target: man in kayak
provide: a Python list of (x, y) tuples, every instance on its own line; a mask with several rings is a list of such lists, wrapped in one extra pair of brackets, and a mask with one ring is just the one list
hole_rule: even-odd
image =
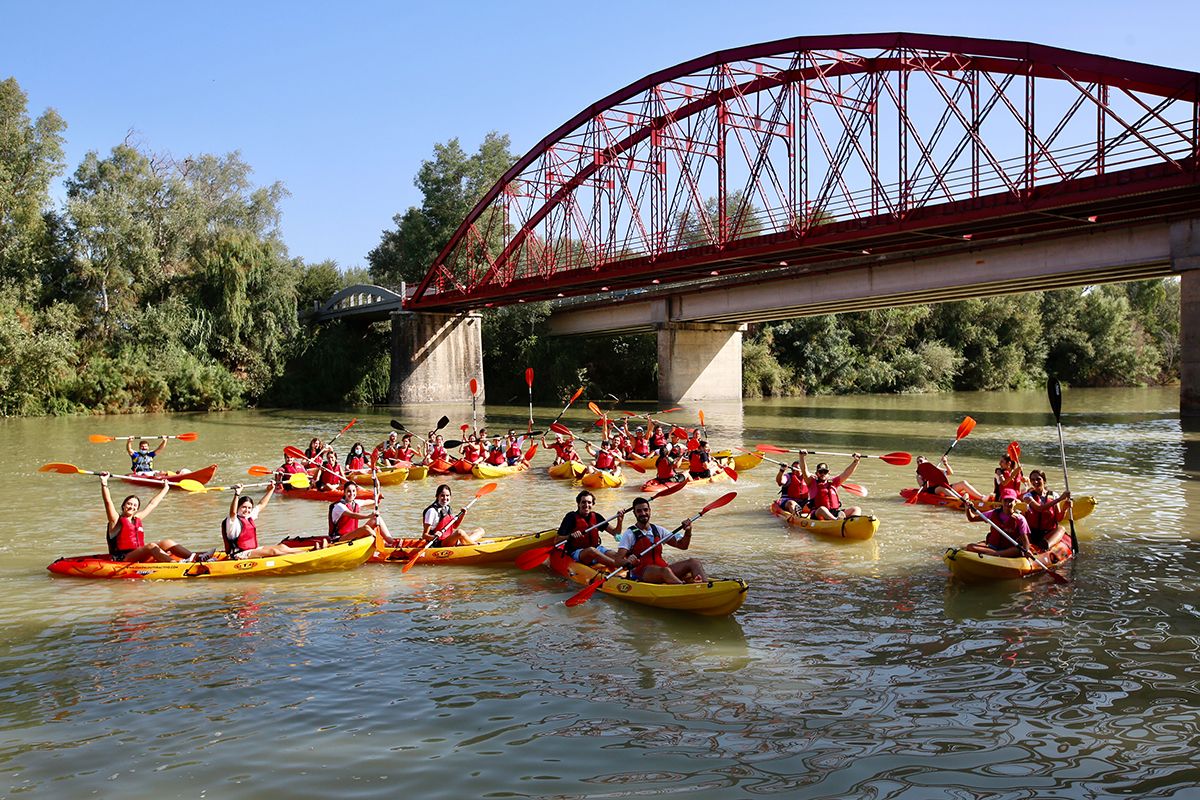
[(453, 523), (446, 521), (454, 516), (450, 503), (452, 494), (450, 485), (442, 484), (437, 487), (434, 502), (427, 506), (422, 515), (422, 539), (433, 540), (432, 548), (468, 545), (476, 543), (485, 533), (482, 528), (476, 528), (469, 535), (453, 526)]
[[(547, 443), (544, 433), (541, 438), (541, 447), (550, 449), (556, 454), (552, 465), (557, 465), (569, 461), (576, 461), (580, 460), (574, 450), (573, 443), (573, 438), (564, 443), (562, 434), (555, 433), (553, 443)], [(566, 455), (569, 452), (571, 456)]]
[(328, 517), (328, 537), (330, 542), (348, 541), (369, 536), (375, 536), (377, 530), (389, 545), (394, 542), (386, 525), (375, 510), (365, 511), (363, 505), (374, 504), (374, 500), (357, 501), (358, 485), (351, 481), (344, 484), (342, 498), (329, 506)]
[(807, 450), (799, 450), (800, 458), (801, 474), (808, 486), (809, 502), (812, 518), (829, 520), (860, 516), (862, 512), (859, 507), (843, 507), (837, 490), (854, 472), (861, 460), (861, 455), (854, 453), (850, 465), (837, 476), (830, 479), (828, 465), (823, 462), (818, 463), (813, 474), (808, 474), (806, 464)]
[[(222, 522), (221, 531), (225, 554), (232, 559), (244, 559), (271, 556), (279, 556), (308, 551), (303, 548), (296, 548), (283, 544), (258, 546), (256, 521), (261, 511), (266, 508), (275, 491), (275, 484), (271, 483), (257, 505), (253, 501), (249, 496), (241, 494), (243, 488), (240, 484), (233, 486), (234, 494), (228, 515)], [(322, 539), (316, 546), (324, 547), (325, 543)]]
[(1029, 526), (1024, 516), (1016, 511), (1017, 493), (1013, 488), (1003, 488), (1000, 495), (1001, 507), (990, 511), (980, 512), (969, 501), (965, 508), (967, 521), (972, 522), (989, 520), (1005, 532), (1019, 546), (1015, 546), (990, 525), (986, 541), (968, 544), (963, 550), (1010, 558), (1016, 557), (1030, 550)]
[(566, 514), (559, 526), (557, 534), (564, 546), (566, 553), (574, 560), (585, 565), (602, 565), (610, 569), (618, 565), (615, 551), (608, 549), (602, 544), (601, 531), (608, 531), (616, 535), (620, 534), (625, 511), (621, 511), (616, 518), (615, 524), (606, 522), (600, 514), (594, 511), (595, 497), (590, 491), (583, 490), (576, 496), (577, 509)]
[(156, 471), (153, 464), (154, 459), (165, 447), (167, 443), (166, 437), (160, 439), (158, 446), (154, 450), (150, 449), (149, 441), (143, 439), (139, 441), (138, 449), (134, 450), (132, 438), (126, 441), (127, 451), (131, 459), (131, 472), (141, 475), (155, 475)]
[(167, 538), (147, 545), (144, 540), (143, 519), (153, 511), (169, 491), (171, 485), (165, 482), (158, 492), (144, 508), (136, 495), (129, 495), (122, 502), (120, 511), (114, 506), (108, 487), (109, 472), (100, 472), (101, 493), (107, 517), (106, 536), (110, 558), (115, 561), (130, 562), (169, 562), (189, 559), (193, 555), (191, 551)]
[(620, 536), (615, 562), (629, 566), (632, 579), (650, 583), (677, 584), (708, 581), (699, 559), (689, 558), (670, 564), (662, 557), (662, 545), (667, 544), (685, 551), (690, 546), (692, 527), (691, 520), (684, 520), (682, 524), (683, 536), (679, 537), (651, 522), (651, 504), (646, 497), (637, 497), (632, 504), (636, 522)]
[(1071, 506), (1070, 493), (1066, 492), (1057, 497), (1046, 487), (1046, 476), (1043, 471), (1035, 469), (1029, 475), (1030, 488), (1021, 499), (1027, 505), (1024, 515), (1030, 530), (1029, 534), (1031, 543), (1041, 549), (1048, 550), (1060, 541), (1066, 532), (1061, 522), (1066, 517)]
[(798, 513), (807, 513), (809, 498), (807, 481), (803, 478), (801, 462), (797, 460), (792, 462), (790, 468), (786, 465), (781, 463), (775, 479), (780, 488), (780, 507), (782, 511), (793, 514)]

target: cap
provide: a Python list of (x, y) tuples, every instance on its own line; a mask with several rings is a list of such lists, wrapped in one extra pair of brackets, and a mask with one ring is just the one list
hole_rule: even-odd
[(1015, 489), (1009, 488), (1003, 488), (1000, 492), (1000, 500), (1003, 501), (1012, 500), (1014, 501), (1018, 499), (1018, 495)]

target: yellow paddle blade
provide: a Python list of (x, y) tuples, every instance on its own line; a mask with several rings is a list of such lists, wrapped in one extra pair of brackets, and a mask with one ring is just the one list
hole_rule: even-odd
[(309, 478), (306, 474), (300, 473), (289, 475), (285, 482), (289, 484), (294, 488), (300, 489), (309, 488), (310, 484)]
[(114, 438), (110, 436), (97, 434), (89, 435), (89, 441), (93, 443), (105, 443), (114, 441)]
[(79, 468), (72, 464), (60, 462), (52, 462), (43, 465), (37, 470), (40, 472), (51, 472), (61, 474), (80, 474)]
[(175, 484), (187, 492), (205, 492), (209, 490), (205, 485), (197, 481), (190, 479), (182, 479)]

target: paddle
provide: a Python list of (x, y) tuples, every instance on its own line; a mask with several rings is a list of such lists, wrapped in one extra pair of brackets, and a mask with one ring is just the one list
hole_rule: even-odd
[[(945, 459), (954, 448), (960, 440), (964, 438), (972, 432), (977, 423), (971, 416), (966, 416), (959, 426), (956, 432), (956, 436), (954, 440), (944, 453), (942, 458)], [(905, 502), (906, 505), (917, 504), (920, 493), (918, 486), (918, 491), (913, 493)], [(951, 488), (951, 492), (955, 491)]]
[[(951, 486), (947, 475), (939, 467), (927, 461), (920, 464), (918, 468), (918, 473), (930, 486), (939, 487), (944, 487), (956, 498), (971, 508), (975, 507)], [(1037, 563), (1056, 583), (1063, 584), (1069, 583), (1068, 579), (1052, 570), (1040, 559), (1027, 549), (1023, 547), (998, 525), (988, 517), (981, 515), (982, 519), (1014, 546), (1020, 549), (1023, 555)]]
[[(294, 488), (301, 489), (310, 487), (310, 481), (307, 475), (300, 473), (290, 474), (283, 478), (282, 482), (290, 485)], [(255, 488), (273, 485), (274, 481), (259, 483), (241, 485), (243, 489), (250, 488)], [(233, 486), (206, 487), (205, 490), (209, 492), (218, 492), (230, 490)], [(248, 472), (254, 475), (261, 474), (254, 471), (254, 466)]]
[[(892, 465), (902, 466), (911, 463), (913, 456), (908, 452), (894, 452), (881, 455), (859, 454), (862, 458), (875, 458)], [(756, 447), (757, 451), (784, 454), (793, 452), (784, 448), (772, 445), (761, 444)], [(810, 455), (824, 455), (852, 457), (852, 453), (807, 450), (806, 453)]]
[[(188, 492), (203, 492), (208, 490), (204, 484), (192, 479), (184, 479), (174, 482), (141, 477), (110, 474), (110, 477), (142, 485), (174, 485)], [(58, 474), (100, 475), (100, 472), (80, 468), (72, 464), (63, 462), (51, 462), (42, 465), (37, 471), (42, 472), (50, 472)]]
[(533, 429), (532, 406), (533, 406), (532, 397), (532, 388), (534, 376), (534, 371), (531, 367), (527, 367), (525, 374), (526, 381), (529, 392), (529, 418), (527, 431), (531, 433)]
[[(534, 568), (544, 563), (555, 548), (561, 549), (565, 547), (567, 541), (565, 538), (562, 542), (543, 546), (524, 552), (516, 558), (514, 563), (520, 568), (526, 570)], [(673, 494), (683, 489), (686, 484), (682, 482), (678, 482), (650, 496), (648, 500), (653, 500)], [(632, 511), (632, 505), (614, 515), (582, 531), (586, 533), (604, 526), (617, 519), (620, 515)]]
[[(627, 567), (621, 566), (598, 578), (594, 578), (580, 591), (573, 595), (565, 601), (566, 606), (573, 607), (587, 602), (605, 582)], [(688, 522), (693, 522), (709, 512), (728, 504), (737, 496), (737, 492), (729, 492), (701, 509), (698, 513), (688, 519)], [(661, 540), (635, 555), (639, 558), (652, 550), (660, 544), (670, 540), (685, 528), (682, 524)]]
[(471, 378), (469, 382), (469, 387), (472, 398), (472, 430), (478, 430), (476, 415), (476, 397), (478, 386), (476, 378)]
[(599, 418), (596, 423), (602, 427), (603, 439), (607, 440), (609, 437), (608, 427), (609, 419), (606, 413), (601, 410), (595, 402), (588, 402), (587, 407)]
[[(594, 443), (581, 437), (577, 437), (565, 426), (560, 423), (556, 422), (551, 424), (550, 430), (556, 433), (577, 438), (587, 444), (596, 447)], [(635, 461), (618, 458), (621, 463), (629, 466), (636, 472), (644, 474), (647, 470)]]
[(702, 436), (703, 439), (707, 440), (708, 437), (705, 425), (705, 416), (702, 409), (698, 411), (698, 416), (700, 424)]
[(408, 572), (424, 552), (430, 548), (443, 532), (448, 533), (453, 532), (461, 523), (466, 513), (479, 499), (495, 490), (498, 486), (495, 482), (486, 484), (478, 489), (471, 501), (454, 517), (447, 517), (432, 531), (435, 535), (420, 548), (416, 552), (403, 567), (402, 573)]
[[(1060, 457), (1064, 480), (1064, 489), (1068, 494), (1070, 491), (1061, 421), (1061, 386), (1057, 378), (1051, 378), (1048, 382), (1048, 395), (1050, 404), (1055, 417), (1060, 450)], [(1073, 517), (1073, 509), (1069, 507), (1068, 512), (1072, 551), (1078, 553), (1078, 542)]]
[(352, 418), (352, 420), (328, 441), (325, 445), (326, 448), (331, 448), (334, 442), (358, 422), (356, 418)]
[[(845, 481), (838, 488), (846, 490), (848, 493), (865, 497), (869, 495), (869, 490), (864, 486)], [(785, 453), (792, 452), (770, 445), (759, 445), (757, 452), (781, 452)], [(789, 467), (786, 463), (762, 456), (763, 460), (780, 466)], [(756, 452), (741, 449), (741, 452), (747, 453)], [(764, 449), (762, 448), (775, 448), (773, 449)]]
[(193, 432), (176, 435), (158, 435), (136, 436), (111, 436), (95, 434), (89, 436), (89, 440), (94, 443), (105, 443), (122, 440), (176, 439), (183, 441), (194, 441), (198, 438), (198, 434)]
[[(406, 428), (403, 423), (396, 419), (392, 419), (390, 423), (391, 427), (395, 429), (414, 436), (418, 436), (419, 435)], [(448, 416), (442, 416), (439, 420), (437, 426), (430, 434), (435, 434), (447, 425), (450, 422)]]
[(563, 408), (551, 423), (551, 426), (559, 421), (572, 404), (583, 394), (583, 387), (579, 387), (571, 396)]

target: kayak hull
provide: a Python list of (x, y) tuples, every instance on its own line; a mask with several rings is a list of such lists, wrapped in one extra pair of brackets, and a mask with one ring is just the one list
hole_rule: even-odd
[[(701, 485), (724, 482), (730, 480), (729, 474), (718, 468), (711, 477), (698, 479), (688, 476), (685, 482), (689, 485)], [(650, 493), (659, 491), (675, 484), (673, 482), (660, 482), (656, 477), (644, 483), (641, 488), (641, 491)]]
[[(948, 548), (942, 557), (953, 576), (965, 582), (986, 582), (1021, 579), (1036, 576), (1044, 571), (1041, 565), (1027, 557), (1004, 558), (984, 553), (979, 553), (958, 548)], [(1069, 562), (1074, 556), (1069, 535), (1064, 535), (1056, 545), (1048, 551), (1035, 551), (1037, 555), (1045, 565), (1052, 568)]]
[(780, 501), (776, 500), (770, 506), (771, 513), (785, 520), (790, 526), (802, 529), (819, 536), (838, 539), (869, 540), (876, 534), (880, 522), (875, 516), (861, 515), (834, 520), (822, 520), (784, 511), (780, 505)]
[(624, 485), (626, 481), (625, 475), (621, 474), (615, 475), (605, 471), (597, 471), (585, 474), (580, 479), (580, 484), (586, 488), (592, 489), (611, 488), (618, 488)]
[(756, 468), (762, 464), (764, 460), (764, 454), (757, 452), (750, 452), (738, 455), (733, 458), (732, 467), (739, 473)]
[[(405, 482), (408, 478), (409, 468), (405, 467), (381, 469), (377, 472), (378, 481), (380, 485), (395, 485)], [(355, 472), (349, 476), (352, 481), (360, 486), (370, 487), (374, 485), (374, 478), (370, 472)]]
[(569, 461), (547, 467), (549, 477), (557, 479), (575, 479), (581, 477), (584, 473), (586, 469), (585, 465), (581, 462), (577, 461)]
[[(553, 542), (557, 532), (552, 530), (526, 534), (497, 537), (485, 537), (475, 544), (458, 546), (426, 549), (417, 560), (416, 564), (434, 565), (465, 566), (488, 564), (511, 564), (518, 555), (535, 547)], [(398, 547), (377, 546), (369, 561), (376, 563), (406, 563), (424, 543), (422, 539), (407, 539)]]
[[(332, 503), (342, 499), (344, 493), (340, 490), (320, 490), (311, 487), (303, 489), (286, 489), (276, 494), (286, 497), (300, 499), (320, 501)], [(361, 488), (357, 491), (356, 497), (360, 500), (374, 500), (374, 494), (371, 489)]]
[[(706, 616), (727, 616), (737, 611), (745, 601), (748, 585), (742, 580), (711, 580), (706, 583), (671, 585), (646, 583), (621, 577), (613, 577), (601, 584), (596, 592), (643, 605), (680, 611)], [(586, 585), (599, 575), (594, 568), (578, 563), (556, 548), (549, 556), (549, 568), (578, 585)]]
[(206, 485), (214, 476), (217, 469), (217, 464), (211, 464), (206, 467), (189, 472), (184, 471), (159, 473), (154, 476), (139, 475), (131, 474), (119, 477), (126, 482), (143, 485), (159, 487), (164, 480), (172, 484), (174, 488), (181, 488), (176, 485), (184, 479), (193, 480)]
[(524, 471), (528, 469), (528, 464), (524, 462), (520, 462), (511, 466), (506, 465), (500, 466), (485, 464), (476, 464), (470, 471), (474, 477), (482, 479), (495, 479), (510, 476)]
[[(900, 490), (900, 496), (909, 501), (915, 493), (917, 497), (916, 503), (946, 507), (952, 510), (959, 511), (963, 510), (962, 502), (956, 499), (929, 493), (920, 493), (913, 487)], [(1073, 518), (1078, 521), (1087, 517), (1098, 507), (1098, 500), (1093, 496), (1078, 496), (1073, 498)], [(976, 505), (987, 510), (997, 508), (1000, 503), (990, 500)], [(1023, 502), (1017, 502), (1018, 511), (1023, 511), (1027, 508)]]
[(428, 475), (430, 470), (428, 465), (415, 465), (415, 464), (408, 467), (407, 481), (411, 481), (424, 480)]
[(177, 580), (201, 578), (276, 577), (355, 568), (365, 562), (374, 551), (374, 542), (370, 537), (294, 554), (250, 559), (222, 559), (199, 563), (185, 562), (155, 562), (145, 563), (112, 561), (106, 554), (100, 555), (60, 558), (47, 567), (52, 574), (80, 578), (107, 579)]

